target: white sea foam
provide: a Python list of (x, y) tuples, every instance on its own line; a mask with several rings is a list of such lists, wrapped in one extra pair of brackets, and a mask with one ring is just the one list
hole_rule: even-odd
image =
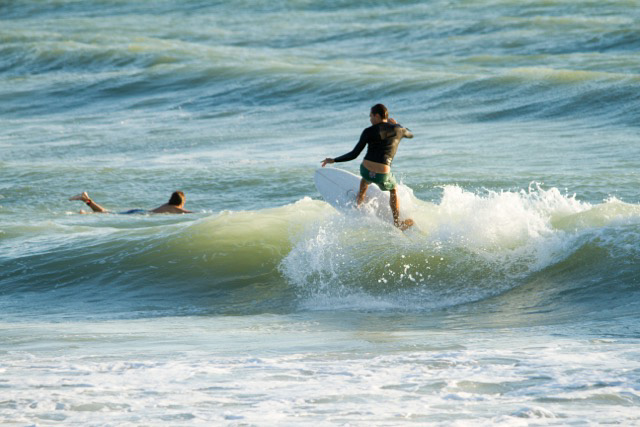
[[(632, 342), (615, 340), (603, 342), (548, 336), (543, 330), (528, 329), (497, 335), (496, 331), (438, 330), (402, 326), (403, 319), (341, 314), (323, 317), (291, 318), (275, 316), (216, 318), (180, 318), (121, 322), (61, 324), (56, 327), (41, 324), (21, 325), (32, 334), (34, 340), (21, 342), (16, 333), (3, 335), (14, 341), (15, 349), (2, 355), (4, 390), (0, 411), (6, 422), (25, 425), (49, 420), (71, 426), (110, 423), (123, 425), (239, 422), (251, 424), (346, 423), (354, 425), (412, 423), (435, 425), (464, 425), (472, 419), (474, 425), (526, 425), (533, 420), (554, 425), (611, 421), (630, 423), (640, 420), (637, 384), (640, 368)], [(42, 348), (40, 338), (49, 335), (56, 350)]]
[(555, 188), (546, 189), (534, 182), (528, 190), (474, 193), (457, 186), (444, 186), (440, 203), (428, 203), (415, 198), (409, 188), (401, 205), (406, 216), (414, 218), (417, 230), (402, 234), (384, 221), (366, 213), (356, 214), (337, 214), (309, 224), (304, 232), (295, 236), (292, 250), (281, 263), (281, 270), (292, 284), (298, 286), (304, 298), (304, 307), (319, 309), (359, 308), (368, 309), (400, 308), (427, 309), (450, 306), (491, 296), (517, 286), (521, 279), (561, 261), (570, 255), (598, 230), (616, 225), (621, 221), (638, 221), (640, 213), (639, 207), (610, 200), (595, 206), (564, 194)]

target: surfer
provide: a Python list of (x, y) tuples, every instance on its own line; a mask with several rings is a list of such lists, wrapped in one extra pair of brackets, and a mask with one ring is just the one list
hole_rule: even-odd
[(389, 119), (387, 108), (382, 104), (375, 104), (370, 111), (370, 121), (372, 126), (365, 129), (362, 133), (359, 141), (351, 152), (335, 158), (325, 158), (322, 162), (322, 167), (337, 162), (345, 162), (357, 158), (366, 145), (367, 152), (360, 167), (361, 181), (357, 201), (358, 206), (362, 205), (369, 183), (375, 183), (383, 191), (390, 191), (390, 205), (394, 220), (394, 225), (404, 231), (415, 223), (412, 219), (399, 220), (399, 205), (396, 187), (397, 183), (391, 171), (391, 164), (396, 153), (400, 140), (404, 137), (413, 139), (413, 134), (407, 129), (398, 124), (394, 119)]
[[(182, 191), (173, 192), (168, 202), (152, 210), (148, 211), (141, 209), (133, 209), (119, 213), (122, 214), (149, 213), (164, 213), (175, 214), (191, 213), (193, 212), (183, 208), (186, 202), (186, 197)], [(108, 213), (110, 212), (95, 202), (88, 196), (87, 192), (82, 193), (72, 197), (68, 200), (79, 200), (87, 204), (91, 208), (93, 213)], [(81, 210), (80, 213), (83, 214), (92, 213)]]

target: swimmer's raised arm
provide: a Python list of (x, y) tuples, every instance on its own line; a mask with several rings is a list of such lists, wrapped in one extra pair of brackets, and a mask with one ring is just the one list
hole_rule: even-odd
[[(71, 200), (79, 200), (85, 203), (91, 208), (93, 212), (98, 213), (107, 213), (108, 211), (104, 208), (98, 204), (93, 201), (88, 195), (86, 191), (82, 193), (77, 195), (70, 198), (68, 199)], [(81, 211), (81, 213), (86, 213), (83, 211)]]

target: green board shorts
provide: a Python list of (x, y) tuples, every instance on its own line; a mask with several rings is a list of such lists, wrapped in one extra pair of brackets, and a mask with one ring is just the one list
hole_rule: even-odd
[(365, 166), (361, 164), (360, 167), (360, 173), (362, 178), (367, 181), (371, 183), (375, 183), (382, 191), (389, 191), (395, 188), (397, 184), (395, 178), (391, 172), (386, 174), (382, 174), (373, 172), (368, 170)]

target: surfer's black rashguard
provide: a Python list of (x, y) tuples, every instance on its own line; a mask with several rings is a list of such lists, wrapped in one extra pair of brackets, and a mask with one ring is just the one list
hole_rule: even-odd
[(385, 123), (377, 124), (365, 129), (362, 133), (359, 141), (352, 151), (334, 159), (335, 162), (344, 162), (352, 160), (358, 157), (366, 145), (369, 145), (364, 159), (377, 163), (385, 164), (390, 166), (396, 153), (400, 141), (403, 137), (412, 138), (413, 134), (407, 129), (398, 124)]

